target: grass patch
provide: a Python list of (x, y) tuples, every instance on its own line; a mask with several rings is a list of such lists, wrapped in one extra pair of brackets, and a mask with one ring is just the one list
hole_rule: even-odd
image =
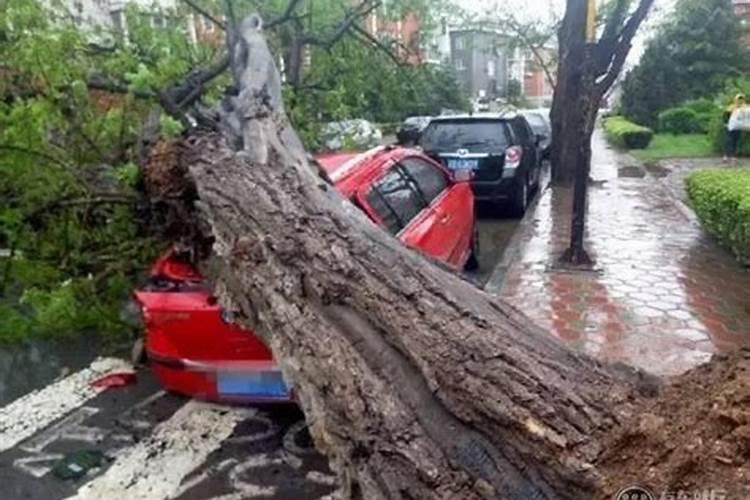
[(669, 158), (690, 158), (709, 157), (714, 155), (710, 138), (705, 134), (686, 134), (682, 135), (664, 134), (655, 134), (648, 148), (640, 150), (631, 150), (630, 152), (633, 156), (642, 161), (651, 161)]

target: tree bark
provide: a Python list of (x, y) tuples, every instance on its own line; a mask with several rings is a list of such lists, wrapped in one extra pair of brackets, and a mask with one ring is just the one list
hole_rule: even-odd
[(619, 75), (630, 51), (632, 40), (655, 0), (638, 0), (632, 13), (627, 11), (632, 2), (618, 0), (606, 21), (601, 38), (596, 43), (586, 44), (586, 22), (587, 0), (567, 0), (565, 15), (558, 34), (559, 58), (557, 84), (555, 88), (551, 113), (553, 143), (551, 148), (552, 180), (555, 185), (568, 186), (572, 184), (578, 167), (584, 164), (587, 176), (590, 153), (590, 144), (600, 102)]
[(569, 0), (565, 15), (558, 36), (558, 43), (560, 51), (557, 82), (553, 96), (551, 115), (553, 141), (551, 150), (552, 180), (555, 185), (572, 186), (578, 168), (584, 167), (588, 176), (588, 158), (590, 158), (590, 145), (598, 108), (602, 95), (594, 86), (593, 64), (588, 56), (585, 35), (586, 6), (587, 0)]
[(611, 499), (612, 485), (598, 465), (611, 434), (634, 417), (644, 400), (658, 392), (659, 384), (650, 376), (626, 367), (607, 366), (587, 356), (573, 352), (531, 322), (525, 315), (406, 247), (372, 223), (311, 166), (278, 98), (279, 77), (256, 19), (244, 20), (229, 53), (239, 93), (222, 107), (228, 139), (215, 133), (192, 136), (182, 157), (189, 170), (190, 193), (198, 193), (194, 212), (213, 256), (203, 266), (224, 306), (237, 311), (243, 324), (255, 330), (271, 348), (287, 380), (293, 385), (318, 449), (327, 454), (339, 476), (344, 498), (389, 499)]
[[(596, 487), (596, 477), (588, 472), (600, 449), (597, 438), (629, 415), (637, 390), (638, 376), (610, 369), (588, 357), (571, 352), (514, 309), (415, 253), (374, 225), (319, 177), (309, 163), (276, 95), (279, 79), (256, 23), (244, 21), (232, 60), (240, 91), (230, 106), (240, 127), (228, 142), (216, 134), (191, 139), (186, 162), (198, 192), (200, 217), (209, 223), (215, 257), (207, 269), (222, 300), (240, 311), (244, 321), (269, 343), (287, 379), (293, 383), (318, 448), (328, 453), (350, 496), (368, 498), (497, 498), (520, 499), (589, 498)], [(235, 153), (227, 144), (242, 144), (243, 149)]]

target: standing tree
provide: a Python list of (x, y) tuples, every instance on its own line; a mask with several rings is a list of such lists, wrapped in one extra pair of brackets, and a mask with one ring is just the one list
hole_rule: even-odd
[(748, 50), (741, 44), (744, 30), (731, 0), (680, 0), (675, 6), (673, 15), (660, 27), (656, 36), (650, 41), (638, 66), (629, 73), (623, 82), (622, 108), (625, 115), (636, 122), (653, 127), (657, 124), (657, 117), (659, 112), (688, 100), (703, 97), (712, 97), (721, 90), (725, 80), (731, 77), (741, 75), (749, 66)]
[(591, 140), (600, 103), (603, 97), (618, 77), (630, 51), (632, 41), (638, 29), (650, 10), (654, 0), (611, 0), (598, 38), (594, 26), (595, 0), (567, 0), (566, 11), (558, 34), (559, 62), (551, 114), (552, 130), (551, 162), (553, 183), (559, 186), (574, 185), (573, 218), (571, 228), (571, 244), (561, 260), (576, 265), (586, 265), (591, 262), (583, 247), (585, 229), (586, 195), (591, 157)]
[[(211, 256), (203, 266), (225, 306), (238, 310), (241, 321), (264, 337), (298, 395), (317, 446), (328, 455), (340, 478), (344, 498), (497, 499), (610, 499), (623, 484), (640, 479), (664, 489), (698, 479), (746, 493), (746, 449), (739, 449), (736, 462), (714, 462), (708, 449), (731, 442), (745, 420), (749, 353), (743, 352), (685, 377), (680, 384), (662, 390), (658, 381), (634, 370), (607, 366), (566, 348), (513, 308), (408, 249), (374, 225), (316, 173), (286, 117), (273, 58), (262, 35), (260, 18), (246, 17), (229, 43), (236, 92), (227, 96), (219, 111), (222, 133), (194, 132), (178, 162), (150, 177), (186, 186), (200, 201), (185, 200), (200, 235), (190, 234), (200, 253)], [(681, 414), (674, 411), (674, 403), (685, 405)], [(680, 457), (690, 454), (690, 468)]]

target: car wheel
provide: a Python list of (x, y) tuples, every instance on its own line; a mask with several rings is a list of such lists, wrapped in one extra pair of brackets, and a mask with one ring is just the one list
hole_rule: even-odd
[(465, 271), (476, 271), (479, 267), (479, 257), (480, 253), (479, 240), (479, 236), (478, 229), (476, 223), (475, 224), (474, 229), (472, 237), (470, 254), (468, 259), (464, 267)]
[(519, 178), (518, 186), (514, 193), (512, 204), (512, 211), (515, 216), (523, 216), (528, 205), (529, 195), (529, 188), (528, 175)]

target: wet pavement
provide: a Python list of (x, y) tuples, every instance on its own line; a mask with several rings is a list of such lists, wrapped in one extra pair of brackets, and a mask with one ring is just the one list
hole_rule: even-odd
[(57, 341), (38, 339), (4, 345), (0, 345), (0, 407), (21, 396), (33, 390), (43, 387), (58, 378), (89, 364), (102, 351), (102, 345), (98, 340), (85, 335)]
[(592, 272), (572, 271), (557, 266), (557, 260), (568, 245), (570, 224), (571, 191), (558, 189), (545, 190), (534, 213), (524, 219), (520, 229), (517, 257), (507, 271), (489, 278), (486, 289), (505, 298), (571, 346), (609, 361), (621, 361), (661, 375), (675, 375), (709, 359), (711, 355), (750, 342), (750, 270), (741, 267), (732, 257), (679, 210), (663, 181), (664, 172), (644, 168), (633, 159), (608, 148), (598, 130), (594, 137), (586, 246), (596, 263)]

